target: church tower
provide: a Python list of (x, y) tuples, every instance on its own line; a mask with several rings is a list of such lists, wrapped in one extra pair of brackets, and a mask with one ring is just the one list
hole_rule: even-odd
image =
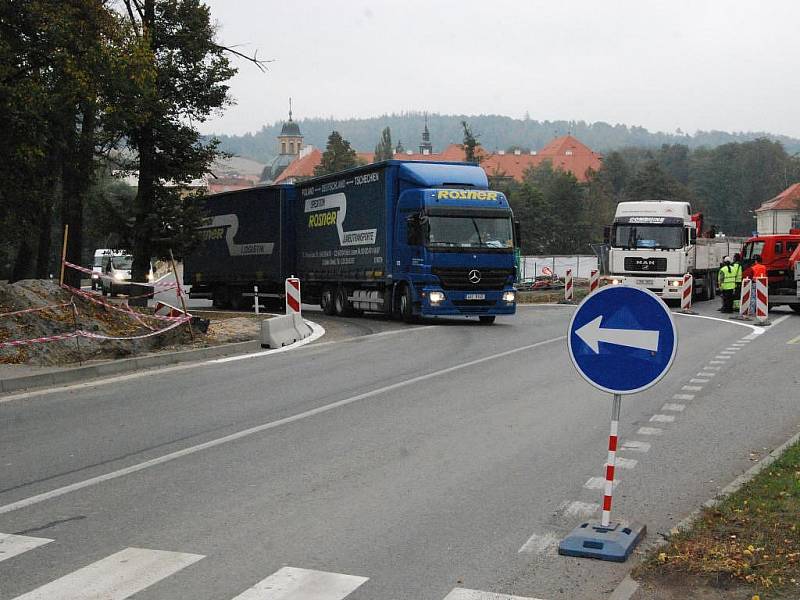
[(290, 97), (289, 102), (289, 119), (283, 125), (280, 133), (278, 137), (278, 155), (298, 156), (303, 146), (303, 138), (299, 126), (292, 119), (292, 102)]
[(419, 154), (433, 154), (433, 147), (430, 140), (430, 135), (428, 125), (427, 112), (425, 115), (425, 123), (422, 135), (422, 142), (419, 147)]

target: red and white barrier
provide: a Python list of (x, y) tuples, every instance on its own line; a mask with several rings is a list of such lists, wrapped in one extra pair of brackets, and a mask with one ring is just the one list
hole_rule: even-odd
[(688, 273), (684, 275), (681, 290), (681, 311), (685, 313), (691, 312), (693, 291), (693, 279), (692, 275)]
[(186, 315), (183, 310), (167, 303), (161, 301), (157, 301), (154, 308), (154, 314), (156, 315), (177, 318), (185, 317)]
[(572, 302), (574, 298), (573, 273), (571, 269), (567, 269), (565, 276), (565, 302)]
[(756, 311), (755, 315), (757, 323), (761, 325), (769, 325), (768, 316), (768, 280), (765, 278), (757, 278), (755, 282)]
[(72, 302), (60, 304), (50, 305), (40, 307), (21, 310), (5, 313), (0, 314), (0, 318), (4, 318), (18, 315), (41, 311), (44, 311), (71, 306)]
[(39, 343), (44, 343), (74, 338), (79, 336), (81, 332), (71, 332), (68, 333), (29, 339), (19, 340), (15, 340), (4, 342), (0, 342), (0, 348), (24, 346)]
[(589, 286), (589, 292), (591, 293), (599, 288), (599, 270), (594, 269), (590, 271)]
[(609, 527), (612, 502), (613, 488), (615, 469), (616, 452), (618, 443), (618, 418), (612, 418), (608, 449), (608, 456), (605, 471), (605, 484), (602, 508), (601, 526), (605, 527)]
[(301, 314), (301, 299), (300, 282), (299, 278), (294, 277), (290, 277), (285, 280), (286, 310), (286, 314)]
[(751, 314), (751, 296), (752, 292), (751, 279), (746, 278), (741, 281), (740, 307), (739, 308), (739, 317), (743, 319), (749, 319), (749, 315)]

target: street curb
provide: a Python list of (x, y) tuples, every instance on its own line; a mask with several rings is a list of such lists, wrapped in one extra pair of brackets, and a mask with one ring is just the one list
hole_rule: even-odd
[[(762, 471), (767, 468), (773, 463), (791, 446), (800, 441), (800, 431), (785, 442), (768, 454), (765, 458), (737, 477), (720, 491), (716, 496), (708, 500), (694, 510), (677, 524), (675, 528), (681, 531), (685, 531), (698, 519), (704, 508), (712, 508), (716, 506), (751, 480)], [(612, 593), (608, 600), (629, 600), (639, 587), (639, 583), (634, 580), (628, 574)], [(647, 545), (647, 551), (666, 545), (668, 540), (662, 537)]]
[(259, 340), (252, 340), (197, 349), (158, 353), (106, 362), (45, 373), (10, 378), (0, 380), (0, 393), (81, 382), (90, 379), (147, 369), (155, 367), (215, 358), (237, 354), (245, 354), (261, 350)]

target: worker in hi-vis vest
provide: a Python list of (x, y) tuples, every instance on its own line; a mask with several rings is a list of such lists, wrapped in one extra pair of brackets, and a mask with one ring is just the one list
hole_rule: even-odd
[(736, 271), (735, 286), (733, 298), (733, 310), (738, 311), (740, 307), (741, 288), (742, 284), (743, 274), (742, 261), (741, 254), (737, 253), (734, 256), (732, 265)]
[(733, 312), (733, 296), (736, 285), (736, 271), (732, 265), (730, 256), (725, 256), (723, 260), (723, 265), (720, 269), (718, 275), (719, 286), (722, 296), (722, 305), (721, 312), (725, 313), (729, 313)]

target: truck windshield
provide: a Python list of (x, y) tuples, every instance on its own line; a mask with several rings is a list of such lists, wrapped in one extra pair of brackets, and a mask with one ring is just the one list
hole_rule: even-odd
[(133, 257), (129, 255), (123, 256), (115, 256), (111, 258), (111, 263), (113, 267), (118, 270), (131, 270), (132, 267)]
[(762, 255), (765, 244), (765, 241), (757, 241), (753, 242), (749, 242), (744, 245), (742, 251), (742, 256), (743, 260), (748, 261), (752, 261), (756, 255)]
[(666, 249), (673, 249), (682, 248), (684, 244), (683, 226), (662, 225), (619, 224), (615, 226), (614, 246), (623, 248)]
[(509, 249), (513, 248), (513, 239), (511, 219), (507, 216), (497, 217), (432, 216), (428, 216), (428, 246), (433, 247), (488, 248)]

